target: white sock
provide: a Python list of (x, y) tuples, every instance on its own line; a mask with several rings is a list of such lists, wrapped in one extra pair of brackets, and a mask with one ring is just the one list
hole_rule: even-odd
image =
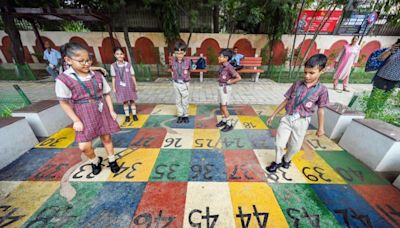
[(228, 126), (231, 126), (232, 125), (232, 121), (233, 120), (229, 119), (226, 121)]
[(114, 162), (116, 160), (114, 155), (109, 155), (108, 158), (109, 162)]
[(129, 106), (128, 105), (124, 105), (124, 110), (125, 116), (129, 116)]
[(227, 122), (227, 118), (225, 117), (223, 117), (222, 120), (223, 122)]
[(135, 104), (131, 104), (131, 106), (132, 114), (134, 115), (138, 114), (136, 112), (136, 105)]
[(99, 161), (99, 159), (97, 156), (93, 159), (89, 159), (91, 163), (97, 165)]

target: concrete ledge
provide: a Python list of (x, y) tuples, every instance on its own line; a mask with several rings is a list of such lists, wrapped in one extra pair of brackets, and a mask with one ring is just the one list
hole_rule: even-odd
[(393, 183), (393, 185), (399, 189), (400, 191), (400, 174)]
[(394, 126), (379, 120), (365, 119), (356, 119), (358, 120), (353, 120), (346, 130), (341, 139), (339, 145), (355, 157), (363, 162), (373, 170), (379, 172), (400, 172), (400, 128)]
[(0, 137), (1, 141), (0, 148), (0, 169), (6, 166), (12, 162), (31, 148), (38, 143), (38, 141), (33, 132), (28, 122), (25, 118), (17, 117), (19, 118), (11, 117), (9, 118), (4, 118), (0, 119)]
[[(351, 109), (346, 106), (339, 103), (333, 103), (324, 109), (325, 111), (325, 131), (327, 136), (331, 139), (337, 142), (339, 141), (346, 129), (350, 124), (353, 119), (365, 119), (365, 114), (361, 112), (355, 111)], [(318, 127), (318, 117), (316, 111), (311, 119), (311, 123), (314, 127)]]
[(31, 105), (15, 111), (12, 114), (13, 117), (25, 117), (29, 123), (33, 130), (36, 136), (41, 137), (47, 137), (57, 132), (72, 122), (62, 109), (57, 100), (44, 100), (35, 103)]

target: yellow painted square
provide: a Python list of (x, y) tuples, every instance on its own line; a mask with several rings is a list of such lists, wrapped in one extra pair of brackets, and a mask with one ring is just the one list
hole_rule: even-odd
[(316, 153), (312, 151), (307, 151), (301, 150), (294, 156), (292, 161), (303, 175), (308, 183), (319, 184), (345, 184), (345, 181)]
[(132, 150), (128, 149), (122, 154), (122, 158), (118, 159), (118, 163), (121, 167), (120, 173), (115, 174), (111, 173), (108, 178), (108, 181), (116, 181), (139, 182), (144, 182), (148, 181), (150, 175), (159, 153), (160, 149), (150, 148), (138, 148), (140, 149)]
[[(103, 148), (96, 148), (95, 151), (96, 155), (102, 157), (103, 159), (101, 172), (97, 175), (93, 175), (92, 173), (92, 169), (89, 160), (87, 160), (77, 167), (69, 177), (70, 182), (71, 181), (81, 181), (85, 182), (98, 181), (106, 181), (109, 176), (110, 176), (111, 172), (109, 167), (108, 166), (108, 160), (107, 162), (108, 156), (106, 150)], [(117, 158), (118, 158), (124, 153), (128, 150), (132, 150), (133, 149), (116, 148), (115, 147), (114, 152)], [(120, 163), (119, 161), (118, 159), (118, 163)]]
[(176, 115), (177, 111), (176, 109), (176, 105), (168, 104), (158, 104), (160, 105), (156, 105), (151, 113), (151, 115)]
[(327, 151), (342, 151), (343, 149), (325, 135), (320, 137), (316, 136), (316, 130), (308, 130), (304, 141), (304, 144), (308, 145), (312, 150)]
[(168, 132), (164, 139), (163, 143), (162, 148), (171, 149), (192, 149), (193, 144), (193, 140), (194, 130), (192, 129), (176, 129), (176, 128), (169, 132)]
[(257, 114), (257, 115), (261, 116), (264, 115), (268, 116), (272, 114), (274, 110), (273, 106), (271, 105), (252, 105), (253, 108)]
[[(59, 182), (52, 182), (30, 181), (26, 181), (17, 186), (15, 190), (10, 193), (7, 197), (0, 200), (0, 205), (4, 207), (0, 211), (0, 218), (8, 218), (16, 216), (18, 220), (14, 222), (9, 224), (10, 227), (20, 227), (33, 215), (35, 211), (39, 209), (46, 200), (56, 191), (59, 186)], [(5, 224), (12, 221), (10, 218), (5, 221), (0, 222), (0, 225)]]
[(138, 121), (133, 121), (132, 115), (130, 118), (130, 122), (125, 122), (125, 115), (118, 115), (117, 120), (121, 128), (141, 128), (147, 120), (149, 117), (149, 115), (142, 114), (138, 114)]
[[(248, 227), (289, 227), (278, 203), (271, 188), (265, 183), (250, 183), (230, 182), (229, 184), (230, 190), (233, 209), (233, 216), (235, 219), (236, 227), (242, 227), (242, 219), (240, 218), (240, 214), (239, 207), (241, 208), (242, 214), (249, 214), (251, 217)], [(254, 205), (258, 213), (268, 213), (268, 218), (265, 226), (260, 226), (257, 219), (255, 215), (255, 210), (253, 206)], [(265, 216), (260, 216), (259, 219), (262, 223)], [(248, 219), (248, 218), (244, 220), (245, 223)]]
[(269, 150), (263, 149), (261, 150), (254, 150), (254, 151), (267, 179), (268, 184), (269, 183), (307, 183), (307, 182), (302, 173), (298, 170), (296, 166), (292, 163), (288, 169), (286, 169), (282, 167), (278, 169), (275, 173), (271, 173), (267, 172), (265, 168), (271, 164), (275, 159), (276, 154), (275, 150)]
[(19, 181), (0, 181), (0, 200), (6, 197), (21, 183), (23, 182)]
[[(231, 118), (232, 124), (234, 127), (234, 129), (245, 129), (241, 122), (240, 121), (238, 116), (236, 115), (230, 115), (229, 118), (230, 120)], [(217, 122), (221, 121), (222, 119), (222, 115), (218, 115), (216, 116), (217, 118)]]
[(208, 149), (223, 148), (221, 147), (220, 138), (220, 130), (218, 129), (195, 129), (194, 132), (193, 145), (192, 149)]
[(262, 120), (257, 116), (239, 116), (239, 119), (245, 130), (246, 129), (268, 129), (268, 128)]
[(189, 111), (188, 109), (189, 115), (194, 116), (197, 114), (197, 105), (195, 104), (190, 104), (189, 107)]
[(75, 141), (75, 131), (71, 128), (63, 128), (58, 132), (49, 137), (45, 140), (36, 145), (35, 148), (66, 148), (70, 145)]

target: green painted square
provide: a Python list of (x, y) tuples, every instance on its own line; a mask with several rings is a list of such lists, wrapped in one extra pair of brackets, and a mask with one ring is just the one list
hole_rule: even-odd
[(316, 151), (348, 184), (390, 184), (389, 182), (379, 176), (373, 171), (352, 156), (346, 151)]
[(318, 196), (309, 185), (305, 184), (270, 184), (273, 190), (273, 191), (290, 227), (342, 227), (337, 221), (334, 216), (321, 200), (320, 200)]
[(161, 149), (158, 157), (154, 166), (149, 180), (155, 182), (166, 182), (187, 181), (188, 179), (190, 166), (191, 156), (191, 149), (184, 150), (186, 149)]
[(231, 130), (233, 131), (225, 132), (221, 132), (220, 139), (220, 145), (221, 143), (223, 149), (252, 149), (252, 145), (247, 136), (245, 132), (245, 130)]
[(72, 182), (71, 185), (76, 191), (75, 196), (70, 203), (66, 199), (66, 198), (60, 195), (60, 190), (57, 190), (29, 219), (24, 225), (24, 227), (75, 227), (78, 225), (79, 219), (83, 217), (96, 199), (96, 196), (103, 187), (103, 183), (99, 182)]
[(271, 125), (268, 125), (266, 124), (267, 120), (269, 117), (270, 116), (263, 115), (259, 117), (261, 118), (261, 119), (268, 127), (270, 129), (277, 129), (280, 123), (280, 121), (282, 117), (283, 116), (275, 116), (275, 118), (273, 120)]
[(198, 105), (197, 108), (197, 115), (203, 115), (207, 116), (214, 115), (215, 111), (220, 109), (218, 105), (208, 105), (204, 104), (202, 105)]
[[(175, 117), (171, 115), (150, 115), (149, 117), (143, 126), (143, 128), (162, 128), (166, 126), (171, 125), (170, 122), (172, 121), (176, 121), (176, 117)], [(163, 124), (164, 126), (161, 125)]]

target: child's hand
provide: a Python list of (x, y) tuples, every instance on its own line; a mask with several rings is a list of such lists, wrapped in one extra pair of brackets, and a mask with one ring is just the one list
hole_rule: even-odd
[(320, 137), (324, 135), (325, 133), (323, 129), (318, 129), (316, 133), (317, 136)]
[(274, 118), (274, 115), (271, 115), (267, 120), (266, 124), (267, 122), (267, 125), (271, 125)]
[(110, 112), (112, 118), (114, 119), (112, 120), (116, 120), (117, 118), (117, 114), (113, 111)]
[(113, 89), (112, 89), (115, 94), (116, 92), (116, 88), (114, 86)]
[(73, 123), (73, 128), (74, 130), (79, 132), (83, 131), (83, 123), (81, 121), (77, 121)]

